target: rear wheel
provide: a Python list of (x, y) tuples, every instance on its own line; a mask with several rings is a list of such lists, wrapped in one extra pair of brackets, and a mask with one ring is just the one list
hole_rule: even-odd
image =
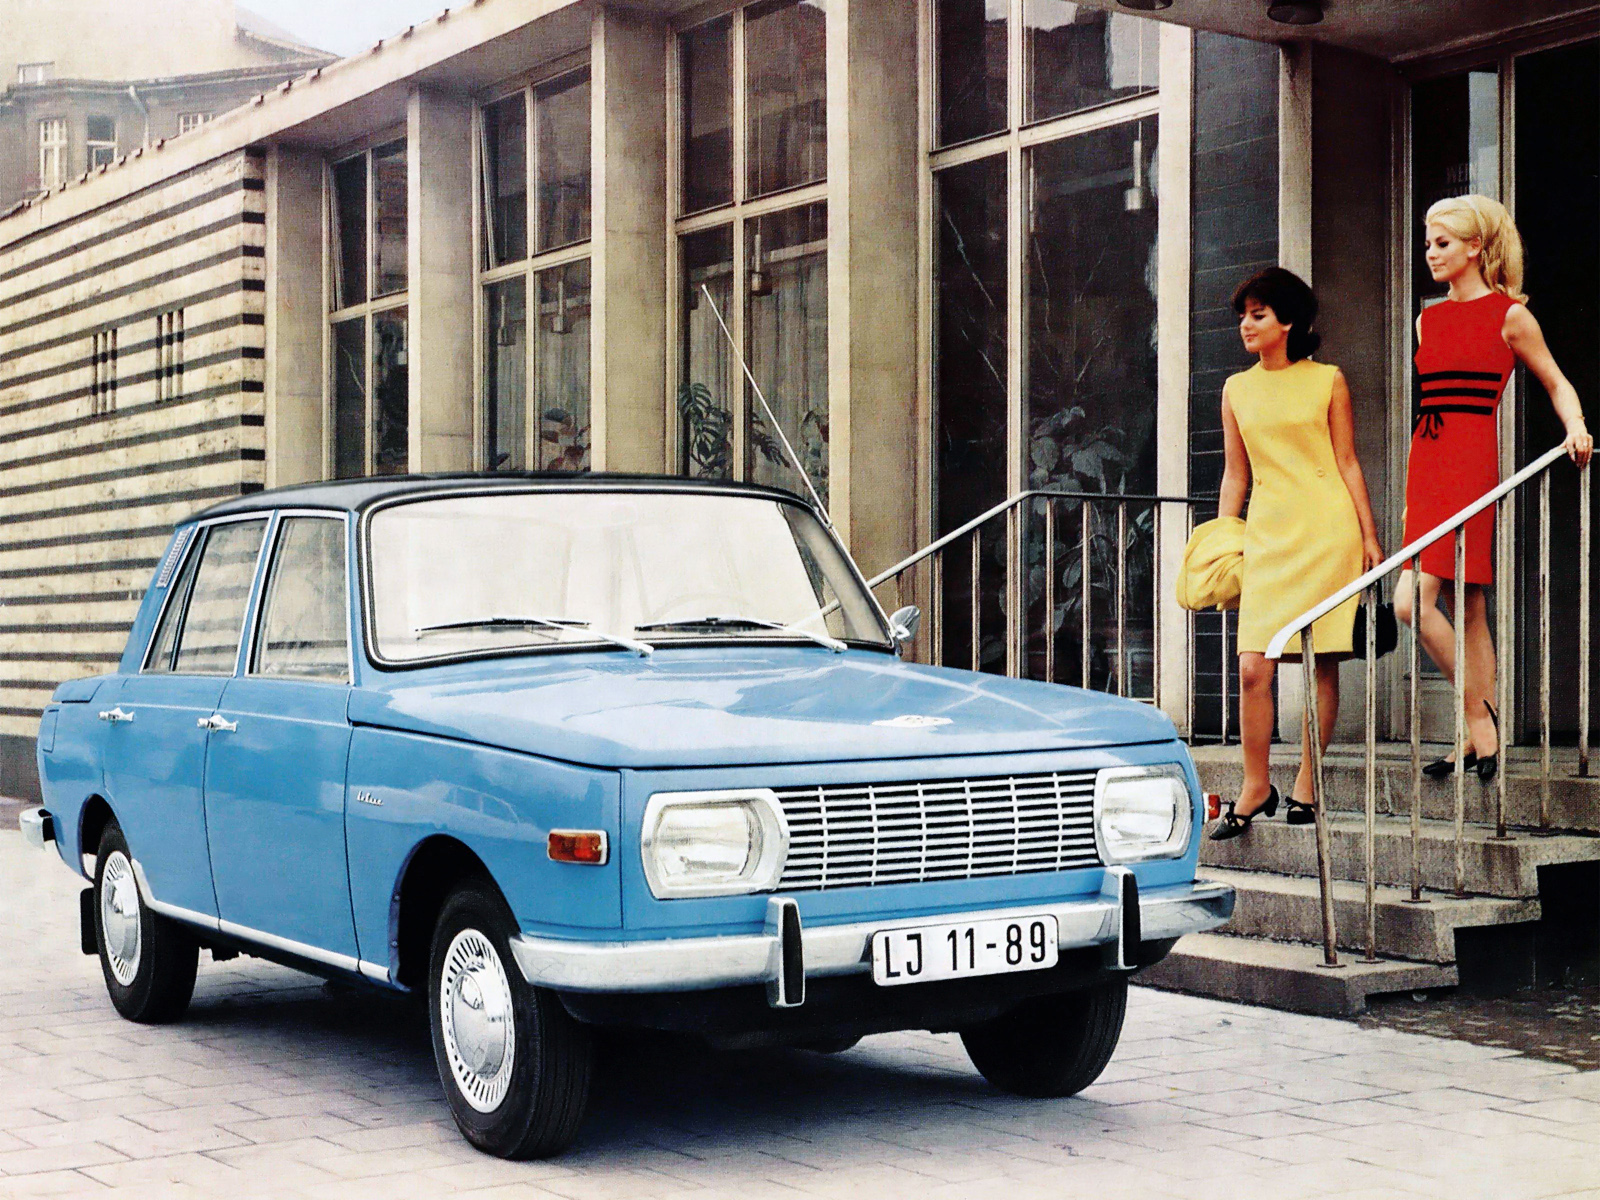
[(484, 1152), (511, 1159), (547, 1157), (567, 1148), (576, 1137), (587, 1106), (594, 1054), (588, 1030), (571, 1018), (554, 993), (526, 984), (516, 966), (508, 945), (517, 928), (501, 897), (485, 883), (462, 886), (446, 903), (435, 928), (430, 958), (429, 1015), (437, 1069), (457, 1126), (470, 1143)]
[(961, 1031), (962, 1041), (974, 1066), (994, 1086), (1006, 1092), (1033, 1097), (1061, 1097), (1075, 1094), (1094, 1082), (1111, 1059), (1119, 1040), (1126, 1008), (1127, 979), (1119, 976), (1085, 990), (1030, 1000), (993, 1021)]
[(143, 901), (132, 866), (132, 857), (120, 827), (112, 820), (102, 834), (96, 859), (94, 907), (96, 942), (106, 986), (114, 1006), (121, 1015), (135, 1022), (155, 1024), (175, 1021), (184, 1014), (192, 996), (198, 964), (198, 943), (192, 934), (180, 924), (150, 911)]

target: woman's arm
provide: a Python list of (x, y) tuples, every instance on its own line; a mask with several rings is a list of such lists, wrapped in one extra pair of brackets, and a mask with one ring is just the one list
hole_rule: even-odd
[(1219, 495), (1218, 517), (1238, 517), (1242, 513), (1251, 477), (1248, 455), (1230, 405), (1225, 384), (1222, 397), (1221, 409), (1225, 448), (1225, 468)]
[(1581, 467), (1588, 463), (1593, 449), (1593, 440), (1586, 426), (1579, 397), (1554, 360), (1537, 321), (1526, 307), (1519, 303), (1508, 309), (1502, 330), (1503, 339), (1519, 360), (1538, 378), (1550, 397), (1552, 404), (1566, 431), (1565, 448), (1572, 461)]
[(1363, 473), (1355, 448), (1353, 408), (1347, 381), (1340, 371), (1334, 377), (1329, 414), (1329, 428), (1336, 462), (1342, 478), (1354, 504), (1362, 534), (1364, 569), (1371, 569), (1384, 559)]

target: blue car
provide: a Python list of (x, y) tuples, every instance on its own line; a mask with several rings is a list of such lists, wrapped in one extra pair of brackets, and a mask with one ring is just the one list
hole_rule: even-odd
[(1195, 880), (1201, 796), (1190, 756), (1160, 711), (1099, 693), (902, 662), (917, 610), (885, 616), (819, 511), (786, 491), (643, 476), (403, 476), (286, 488), (227, 500), (178, 527), (156, 570), (116, 673), (62, 684), (43, 716), (37, 750), (44, 805), (23, 814), (24, 831), (93, 883), (82, 894), (83, 951), (99, 956), (113, 1006), (134, 1022), (174, 1021), (187, 1009), (202, 948), (216, 960), (243, 953), (424, 998), (442, 1087), (461, 1132), (479, 1149), (508, 1158), (552, 1155), (575, 1138), (587, 1103), (596, 1031), (621, 1027), (693, 1032), (723, 1046), (782, 1045), (837, 1052), (867, 1034), (903, 1029), (958, 1030), (977, 1069), (1000, 1089), (1036, 1097), (1074, 1094), (1099, 1076), (1120, 1038), (1129, 974), (1163, 957), (1179, 936), (1226, 922), (1232, 889)]

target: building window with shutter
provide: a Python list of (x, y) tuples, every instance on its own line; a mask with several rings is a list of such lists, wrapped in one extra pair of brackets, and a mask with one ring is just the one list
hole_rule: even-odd
[(91, 115), (86, 120), (87, 166), (91, 170), (112, 163), (117, 156), (117, 134), (115, 118), (107, 116), (97, 116)]
[(67, 123), (64, 118), (52, 118), (39, 121), (39, 187), (44, 188), (53, 188), (63, 183), (66, 177)]
[(159, 401), (169, 401), (181, 398), (183, 391), (184, 349), (184, 309), (175, 309), (157, 316), (157, 395)]
[(114, 328), (93, 334), (91, 362), (91, 415), (104, 415), (113, 412), (116, 406), (118, 341), (117, 332)]

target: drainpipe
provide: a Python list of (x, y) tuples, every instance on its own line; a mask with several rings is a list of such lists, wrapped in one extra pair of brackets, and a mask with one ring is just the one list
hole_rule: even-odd
[(143, 121), (144, 127), (142, 145), (148, 149), (150, 142), (150, 111), (145, 101), (139, 95), (134, 85), (130, 84), (127, 90), (130, 97), (140, 109), (143, 115)]

